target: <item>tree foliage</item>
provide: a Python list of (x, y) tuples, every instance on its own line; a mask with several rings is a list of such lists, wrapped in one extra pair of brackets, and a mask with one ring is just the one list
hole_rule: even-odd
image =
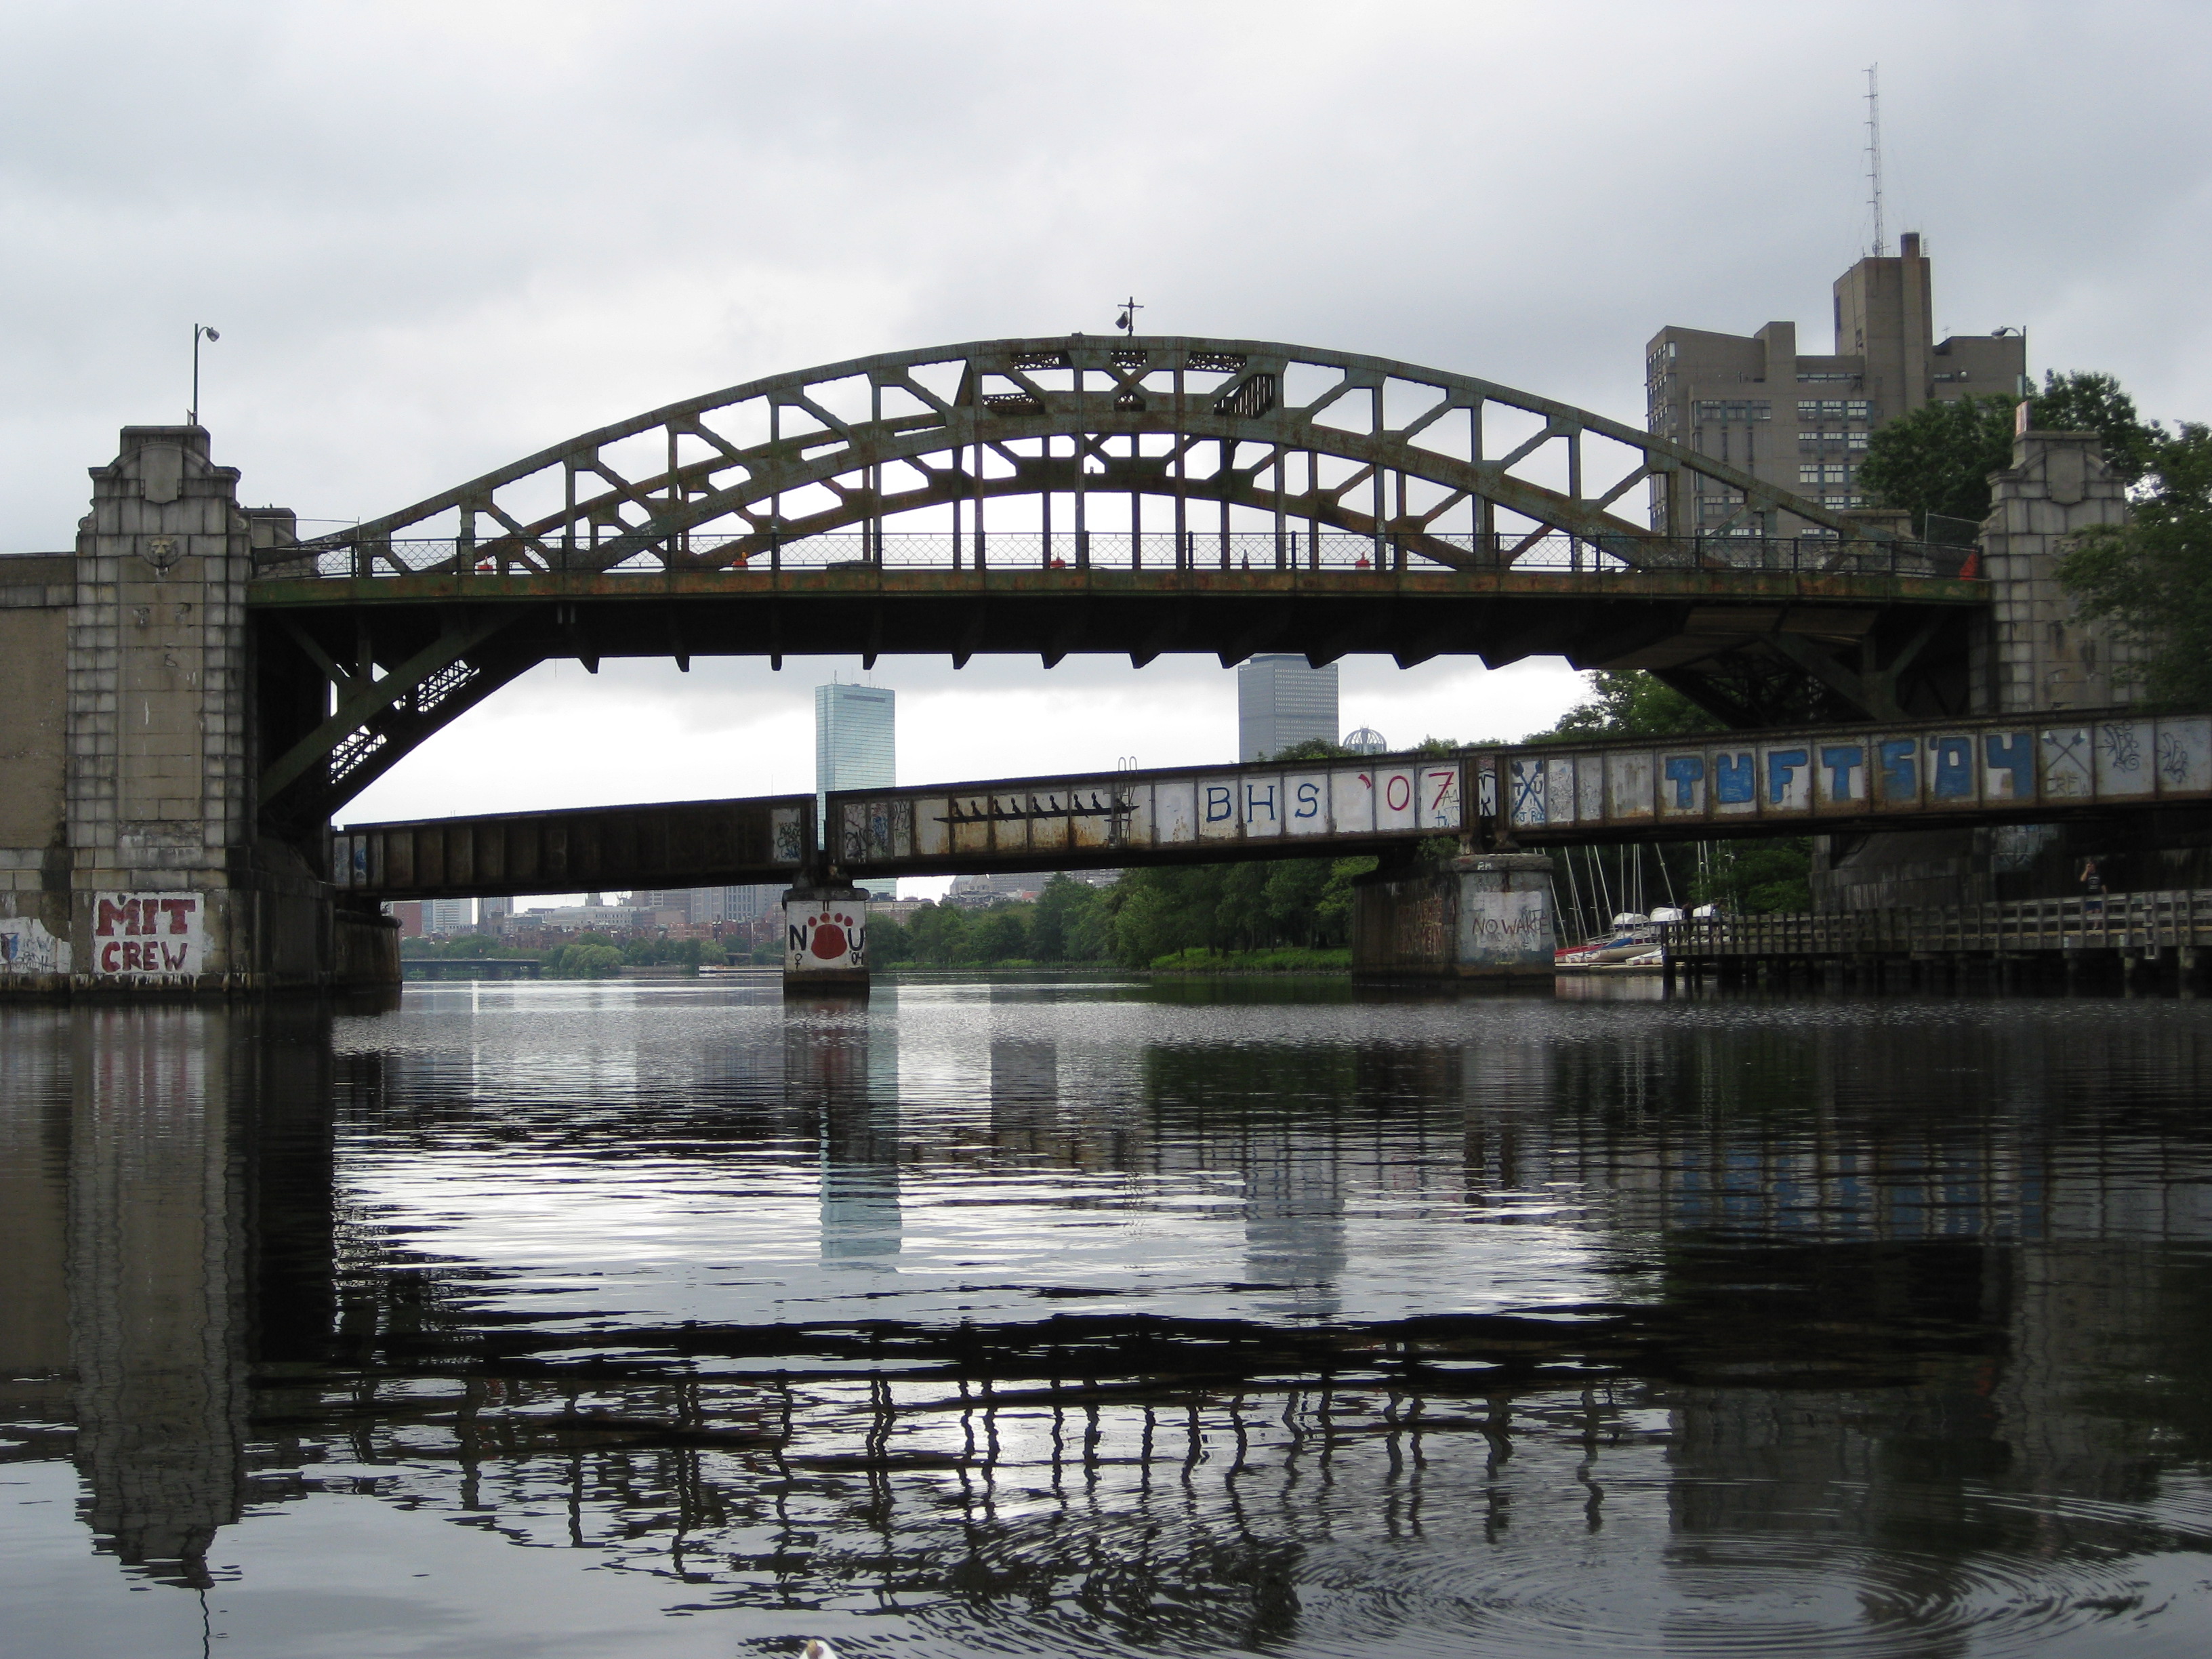
[[(2017, 398), (2002, 395), (1932, 402), (1875, 430), (1856, 473), (1861, 488), (1877, 503), (1911, 513), (1915, 532), (1925, 535), (1929, 514), (1979, 523), (1991, 509), (1990, 475), (2011, 465)], [(2063, 375), (2047, 372), (2043, 389), (2033, 398), (2030, 424), (2039, 429), (2098, 432), (2108, 462), (2124, 482), (2133, 486), (2151, 469), (2165, 435), (2156, 423), (2142, 422), (2132, 398), (2112, 375), (2080, 370)]]
[(1111, 887), (1098, 888), (1054, 874), (1035, 902), (1009, 902), (973, 910), (941, 903), (924, 908), (903, 925), (880, 920), (871, 926), (870, 954), (876, 964), (951, 968), (1107, 963), (1139, 969), (1180, 952), (1338, 948), (1349, 939), (1352, 878), (1374, 866), (1372, 858), (1310, 858), (1132, 869)]
[(1915, 533), (1926, 536), (1929, 514), (1979, 523), (1990, 511), (1990, 474), (2010, 465), (2016, 398), (1999, 396), (1931, 402), (1882, 426), (1872, 434), (1856, 475), (1863, 491), (1881, 506), (1910, 512)]
[(2084, 617), (2110, 621), (2137, 659), (2122, 670), (2154, 706), (2200, 708), (2212, 706), (2212, 428), (2185, 422), (2172, 438), (2162, 437), (2153, 449), (2128, 523), (2086, 530), (2059, 562), (2059, 580), (2075, 595)]
[(2170, 441), (2160, 423), (2142, 422), (2133, 398), (2124, 392), (2115, 377), (2100, 373), (2076, 371), (2063, 376), (2047, 372), (2045, 387), (2034, 398), (2030, 423), (2038, 430), (2100, 433), (2105, 456), (2112, 471), (2131, 489), (2140, 483), (2157, 464), (2163, 447)]
[(1617, 736), (1674, 736), (1717, 730), (1719, 723), (1681, 693), (1668, 686), (1645, 671), (1597, 671), (1585, 677), (1590, 690), (1583, 701), (1568, 710), (1553, 727), (1528, 739), (1532, 742), (1559, 741)]

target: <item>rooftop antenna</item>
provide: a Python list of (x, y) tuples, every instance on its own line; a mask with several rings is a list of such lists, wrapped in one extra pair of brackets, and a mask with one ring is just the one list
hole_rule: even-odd
[(1864, 70), (1868, 80), (1867, 149), (1873, 223), (1873, 256), (1886, 257), (1887, 246), (1884, 223), (1879, 99), (1879, 63)]

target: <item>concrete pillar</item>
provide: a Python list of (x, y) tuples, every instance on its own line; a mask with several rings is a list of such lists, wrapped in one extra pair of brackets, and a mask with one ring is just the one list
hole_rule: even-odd
[(1985, 636), (1976, 643), (1972, 684), (1975, 713), (2021, 713), (2107, 707), (2131, 701), (2135, 692), (2115, 674), (2128, 660), (2106, 625), (2085, 623), (2056, 575), (2068, 538), (2086, 528), (2125, 521), (2124, 488), (2106, 465), (2098, 434), (2028, 431), (2015, 435), (2012, 466), (1992, 476), (1992, 510), (1980, 534), (1981, 572), (1992, 586), (1991, 620)]
[(1461, 977), (1550, 980), (1553, 974), (1557, 940), (1553, 887), (1553, 860), (1545, 854), (1498, 853), (1462, 857), (1453, 861), (1459, 884), (1458, 970)]
[(795, 886), (783, 894), (786, 941), (783, 986), (786, 995), (866, 996), (871, 982), (866, 952), (868, 893), (847, 883)]
[(1556, 940), (1551, 857), (1538, 853), (1462, 855), (1446, 867), (1387, 866), (1355, 883), (1352, 937), (1353, 972), (1362, 977), (1474, 979), (1552, 981)]
[[(213, 465), (204, 428), (126, 427), (116, 461), (93, 470), (93, 511), (80, 524), (65, 649), (67, 753), (62, 842), (67, 860), (71, 991), (162, 995), (184, 992), (248, 993), (335, 985), (340, 959), (381, 961), (374, 940), (342, 951), (329, 890), (297, 849), (257, 835), (251, 650), (245, 599), (256, 540), (288, 533), (289, 514), (243, 512), (237, 504), (238, 471)], [(376, 933), (375, 918), (357, 918), (350, 931)]]

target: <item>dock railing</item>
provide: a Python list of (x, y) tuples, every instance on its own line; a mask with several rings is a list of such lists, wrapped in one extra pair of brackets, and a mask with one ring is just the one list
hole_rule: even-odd
[(2166, 949), (2212, 945), (2212, 889), (2187, 889), (1986, 903), (1974, 906), (1693, 918), (1659, 925), (1657, 935), (1670, 961), (1738, 957), (1855, 957), (2105, 951), (2154, 955)]

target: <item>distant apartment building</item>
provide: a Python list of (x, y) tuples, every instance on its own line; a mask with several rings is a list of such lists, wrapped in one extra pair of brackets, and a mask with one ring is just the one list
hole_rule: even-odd
[(508, 918), (505, 931), (515, 933), (535, 931), (580, 933), (596, 932), (619, 937), (654, 927), (654, 911), (643, 906), (592, 903), (581, 906), (563, 906), (537, 908)]
[(639, 895), (637, 902), (657, 911), (682, 910), (684, 921), (694, 927), (724, 923), (750, 923), (771, 914), (782, 899), (784, 884), (760, 885), (722, 886), (648, 891)]
[(423, 901), (422, 927), (424, 933), (433, 936), (451, 936), (475, 931), (475, 900), (468, 898)]
[(1338, 670), (1334, 663), (1316, 670), (1300, 655), (1266, 654), (1251, 657), (1237, 668), (1238, 757), (1241, 761), (1263, 760), (1295, 744), (1316, 738), (1334, 742), (1339, 732)]
[[(835, 683), (815, 687), (816, 780), (817, 813), (823, 811), (825, 795), (832, 790), (892, 787), (896, 781), (896, 693), (887, 688)], [(868, 891), (888, 898), (896, 893), (896, 881), (861, 882)]]
[[(1899, 255), (1864, 257), (1834, 283), (1834, 349), (1828, 356), (1800, 355), (1794, 322), (1771, 322), (1748, 337), (1676, 326), (1663, 327), (1646, 348), (1647, 428), (1837, 511), (1866, 507), (1856, 474), (1873, 429), (1934, 400), (2021, 392), (2027, 371), (2025, 337), (2014, 329), (1935, 339), (1930, 264), (1917, 233), (1900, 237)], [(1653, 480), (1650, 521), (1656, 531), (1718, 535), (1818, 535), (1831, 533), (1790, 515), (1770, 528), (1741, 514), (1741, 495), (1699, 477), (1676, 525), (1669, 526), (1662, 481)]]

